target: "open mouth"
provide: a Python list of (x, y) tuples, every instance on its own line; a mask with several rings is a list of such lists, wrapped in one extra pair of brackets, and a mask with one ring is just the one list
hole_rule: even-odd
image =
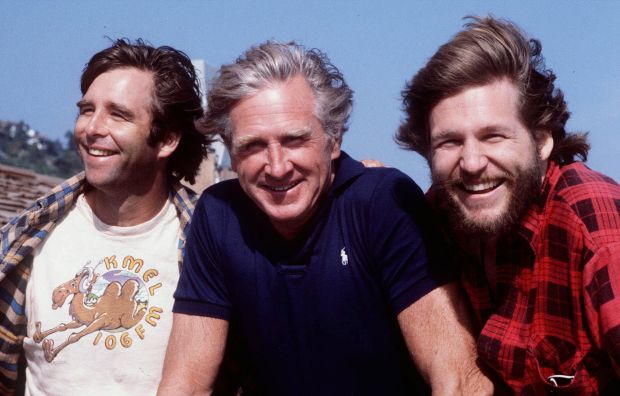
[(299, 181), (286, 185), (278, 186), (263, 184), (263, 188), (267, 189), (267, 190), (278, 193), (285, 192), (292, 189), (298, 185), (301, 181)]
[(84, 147), (87, 153), (92, 156), (97, 157), (105, 157), (110, 156), (116, 154), (116, 152), (103, 149)]
[(493, 180), (477, 183), (461, 183), (459, 186), (460, 189), (470, 194), (484, 194), (489, 192), (497, 188), (504, 183), (504, 180)]

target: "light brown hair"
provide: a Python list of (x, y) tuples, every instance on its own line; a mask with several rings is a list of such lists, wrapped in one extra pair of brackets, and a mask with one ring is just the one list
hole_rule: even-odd
[(578, 157), (586, 161), (589, 148), (585, 134), (570, 134), (565, 131), (565, 125), (570, 115), (562, 91), (554, 87), (555, 74), (546, 68), (541, 54), (542, 46), (537, 39), (528, 39), (512, 22), (489, 17), (466, 17), (471, 21), (447, 43), (441, 46), (424, 67), (415, 75), (402, 92), (404, 112), (406, 116), (395, 137), (398, 144), (405, 148), (418, 152), (428, 160), (430, 155), (430, 141), (428, 123), (430, 112), (439, 101), (459, 93), (468, 88), (484, 85), (506, 77), (517, 87), (520, 93), (519, 110), (521, 120), (531, 133), (536, 141), (540, 141), (543, 132), (550, 132), (555, 144), (549, 159), (561, 163), (571, 163)]

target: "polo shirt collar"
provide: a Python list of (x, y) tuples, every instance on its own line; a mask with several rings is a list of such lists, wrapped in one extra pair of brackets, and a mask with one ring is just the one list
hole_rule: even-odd
[(334, 194), (341, 190), (345, 186), (349, 184), (349, 182), (355, 179), (363, 173), (365, 168), (361, 162), (356, 161), (345, 152), (341, 150), (340, 157), (335, 161), (336, 173), (329, 194)]

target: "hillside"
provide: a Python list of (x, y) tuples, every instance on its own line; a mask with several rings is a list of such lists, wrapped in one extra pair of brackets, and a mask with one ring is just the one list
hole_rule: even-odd
[(68, 131), (65, 134), (65, 140), (64, 144), (57, 139), (52, 141), (22, 121), (16, 122), (0, 120), (0, 163), (20, 168), (28, 169), (40, 174), (49, 175), (66, 178), (82, 170), (82, 163), (73, 145), (72, 133)]

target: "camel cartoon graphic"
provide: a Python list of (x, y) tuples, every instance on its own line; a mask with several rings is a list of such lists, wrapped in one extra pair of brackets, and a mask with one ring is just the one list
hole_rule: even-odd
[[(52, 309), (61, 308), (68, 297), (74, 295), (68, 307), (72, 322), (63, 323), (46, 331), (41, 331), (41, 322), (35, 322), (36, 330), (32, 339), (37, 343), (42, 343), (45, 358), (48, 362), (52, 362), (59, 352), (67, 346), (76, 342), (86, 335), (102, 330), (109, 331), (120, 331), (134, 327), (144, 317), (148, 303), (137, 297), (143, 286), (139, 277), (133, 277), (123, 274), (118, 270), (108, 272), (102, 277), (92, 268), (87, 263), (73, 278), (61, 284), (54, 289), (52, 295)], [(54, 348), (54, 341), (47, 337), (52, 334), (82, 327), (86, 326), (81, 330), (73, 333), (65, 341)], [(101, 278), (106, 278), (104, 282), (97, 282)]]

